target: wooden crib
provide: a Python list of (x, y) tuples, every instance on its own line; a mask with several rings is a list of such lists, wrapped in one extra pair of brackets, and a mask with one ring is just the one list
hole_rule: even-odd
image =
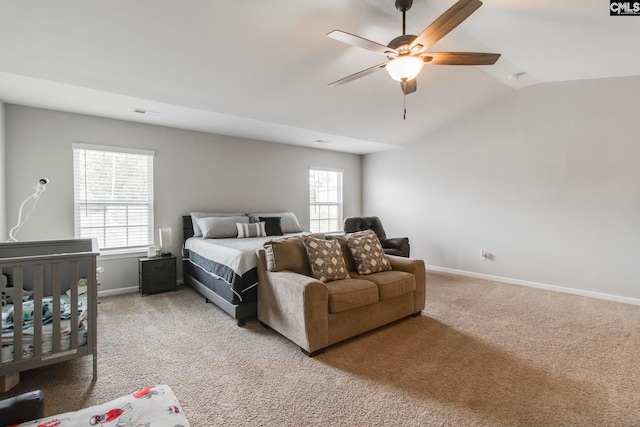
[[(3, 297), (3, 311), (2, 356), (0, 360), (0, 391), (5, 391), (19, 383), (19, 372), (88, 355), (93, 355), (93, 379), (97, 379), (97, 297), (96, 258), (99, 253), (97, 242), (92, 239), (77, 239), (52, 241), (0, 243), (0, 274)], [(5, 319), (13, 322), (13, 330), (5, 329)], [(64, 305), (66, 313), (61, 313)], [(23, 303), (23, 297), (29, 301)]]

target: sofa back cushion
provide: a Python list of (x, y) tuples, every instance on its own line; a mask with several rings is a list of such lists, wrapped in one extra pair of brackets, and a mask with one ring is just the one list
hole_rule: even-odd
[[(309, 265), (306, 251), (301, 236), (289, 237), (271, 240), (263, 245), (265, 250), (266, 266), (267, 270), (274, 272), (285, 270), (292, 271), (296, 273), (311, 276), (311, 271)], [(324, 235), (315, 235), (319, 237)]]

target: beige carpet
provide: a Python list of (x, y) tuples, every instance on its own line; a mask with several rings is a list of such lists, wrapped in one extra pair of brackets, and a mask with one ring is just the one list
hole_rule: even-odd
[(135, 293), (101, 299), (99, 323), (99, 379), (92, 385), (90, 357), (21, 373), (21, 384), (0, 398), (41, 387), (47, 395), (46, 413), (51, 414), (100, 403), (152, 384), (170, 384), (193, 426), (318, 426), (337, 425), (376, 426), (640, 426), (640, 307), (432, 272), (427, 277), (427, 306), (422, 316), (404, 320), (335, 346), (316, 358), (307, 358), (296, 346), (273, 331), (262, 328), (254, 319), (241, 329), (228, 316), (186, 286), (175, 292), (141, 297)]

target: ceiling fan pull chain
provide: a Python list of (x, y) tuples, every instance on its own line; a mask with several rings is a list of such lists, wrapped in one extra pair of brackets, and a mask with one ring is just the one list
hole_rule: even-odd
[(404, 87), (406, 83), (406, 81), (404, 81), (402, 82), (403, 90), (403, 120), (406, 120), (406, 95), (405, 91), (406, 92)]

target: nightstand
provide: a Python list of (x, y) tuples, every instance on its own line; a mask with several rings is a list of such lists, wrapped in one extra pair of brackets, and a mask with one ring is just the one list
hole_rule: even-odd
[(164, 257), (144, 257), (138, 258), (139, 274), (139, 290), (143, 296), (150, 293), (163, 292), (171, 290), (173, 291), (177, 290), (176, 269), (176, 257), (172, 255)]

